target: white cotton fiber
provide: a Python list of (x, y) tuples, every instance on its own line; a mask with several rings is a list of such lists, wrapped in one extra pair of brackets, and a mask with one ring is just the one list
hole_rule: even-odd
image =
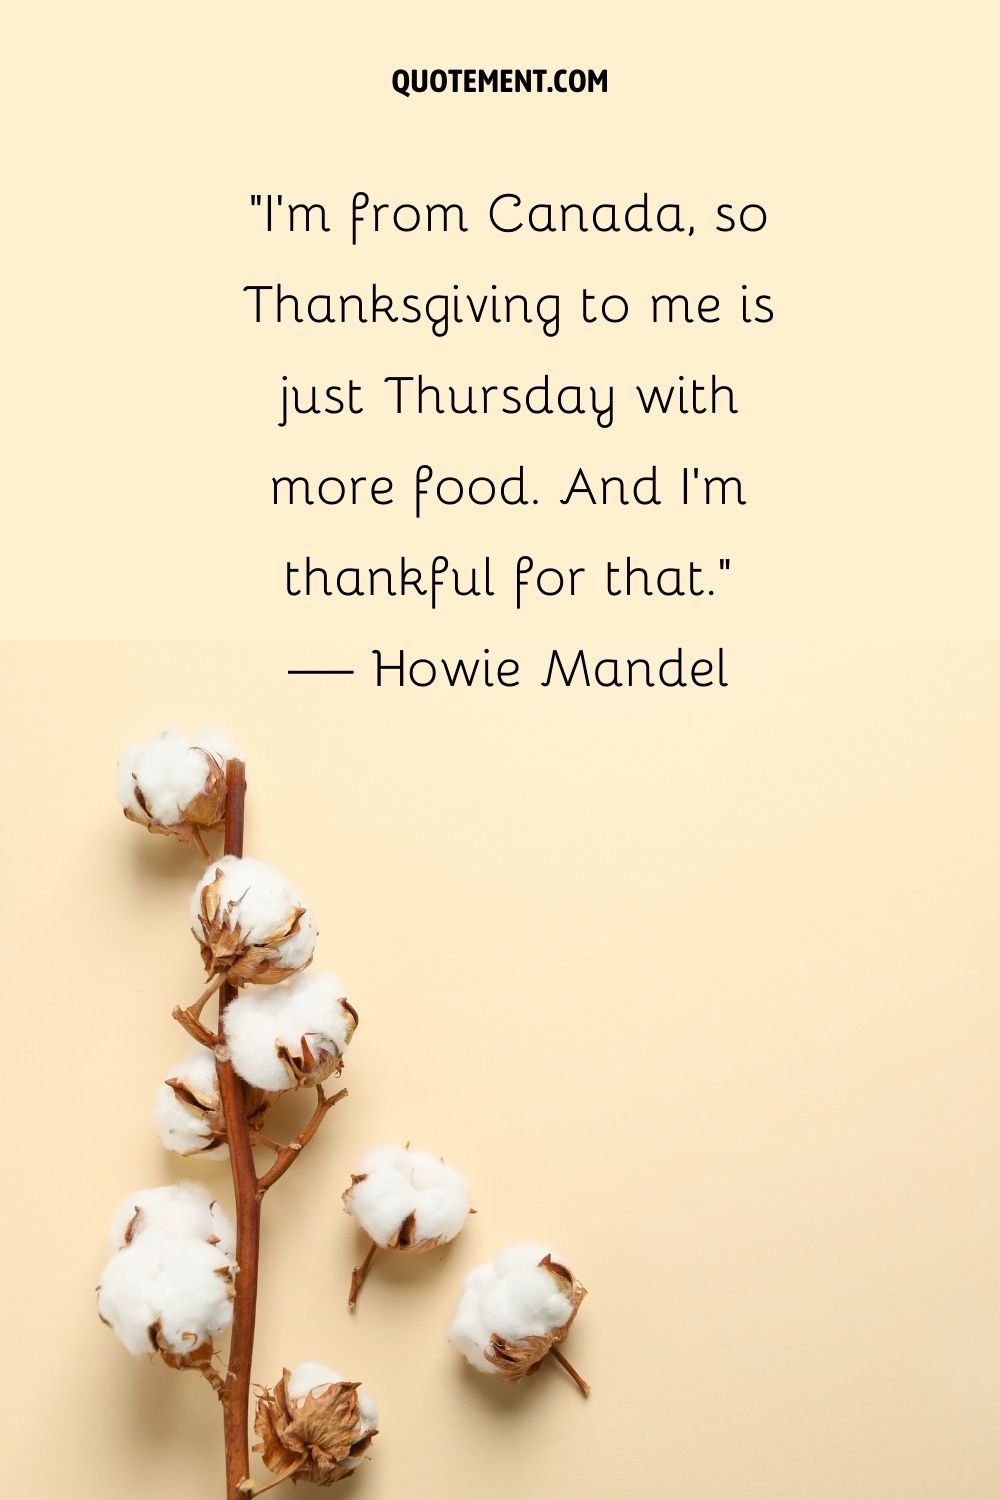
[(304, 908), (296, 930), (271, 952), (272, 967), (295, 969), (303, 968), (311, 959), (316, 937), (316, 920), (301, 895), (273, 865), (255, 858), (226, 855), (208, 865), (191, 898), (190, 909), (195, 935), (201, 940), (201, 892), (221, 875), (220, 899), (223, 907), (236, 902), (229, 919), (231, 925), (239, 924), (244, 947), (248, 948), (263, 943), (288, 922), (293, 910)]
[(177, 1097), (173, 1088), (166, 1081), (158, 1087), (154, 1100), (154, 1125), (162, 1144), (168, 1149), (182, 1155), (205, 1154), (215, 1158), (223, 1158), (229, 1154), (225, 1143), (206, 1150), (206, 1146), (214, 1134), (206, 1114), (210, 1111), (217, 1112), (220, 1108), (215, 1059), (210, 1049), (199, 1046), (167, 1076), (184, 1084), (204, 1108), (198, 1108)]
[(212, 1340), (232, 1322), (231, 1264), (222, 1250), (201, 1240), (164, 1235), (151, 1230), (137, 1236), (130, 1245), (114, 1254), (102, 1273), (98, 1296), (98, 1313), (108, 1323), (131, 1354), (152, 1353), (150, 1329), (158, 1324), (161, 1341), (173, 1354), (184, 1355)]
[(141, 1234), (150, 1233), (215, 1242), (230, 1261), (235, 1253), (235, 1228), (204, 1185), (191, 1181), (183, 1181), (172, 1185), (140, 1190), (124, 1198), (116, 1211), (109, 1234), (112, 1249), (121, 1249)]
[(296, 1062), (303, 1059), (303, 1038), (322, 1072), (323, 1061), (342, 1057), (355, 1026), (354, 1013), (343, 1003), (344, 987), (336, 975), (309, 970), (263, 992), (243, 990), (227, 1007), (224, 1020), (225, 1035), (234, 1069), (245, 1081), (263, 1090), (278, 1091), (293, 1087), (296, 1081), (277, 1050), (282, 1047)]
[(539, 1265), (548, 1254), (557, 1264), (560, 1258), (545, 1246), (524, 1242), (503, 1251), (493, 1260), (476, 1268), (466, 1276), (461, 1297), (448, 1334), (449, 1339), (471, 1364), (485, 1373), (497, 1373), (496, 1366), (485, 1357), (494, 1336), (511, 1341), (548, 1334), (564, 1325), (572, 1315), (573, 1303), (556, 1277)]
[(390, 1146), (377, 1149), (364, 1158), (355, 1175), (363, 1179), (353, 1183), (344, 1196), (345, 1207), (374, 1241), (385, 1248), (397, 1247), (400, 1230), (410, 1215), (414, 1215), (412, 1246), (427, 1242), (447, 1242), (454, 1238), (464, 1226), (470, 1210), (468, 1183), (462, 1174), (428, 1152)]
[(209, 769), (204, 755), (211, 755), (220, 769), (224, 769), (226, 760), (239, 753), (226, 733), (214, 726), (203, 726), (191, 738), (170, 727), (146, 742), (128, 746), (119, 759), (117, 771), (117, 793), (121, 806), (143, 817), (143, 808), (135, 794), (138, 787), (145, 805), (145, 810), (155, 822), (168, 827), (179, 823), (188, 804), (203, 791)]

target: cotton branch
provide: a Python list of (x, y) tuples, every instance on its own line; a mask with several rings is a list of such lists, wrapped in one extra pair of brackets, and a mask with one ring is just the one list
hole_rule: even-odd
[[(209, 1382), (222, 1403), (227, 1500), (248, 1500), (288, 1478), (307, 1478), (322, 1485), (347, 1476), (377, 1430), (377, 1413), (369, 1398), (329, 1367), (300, 1362), (276, 1387), (259, 1391), (257, 1432), (266, 1407), (268, 1439), (261, 1449), (264, 1463), (276, 1477), (258, 1487), (250, 1477), (249, 1414), (263, 1197), (306, 1147), (345, 1088), (328, 1098), (322, 1085), (340, 1070), (358, 1019), (336, 975), (310, 970), (318, 924), (310, 906), (275, 866), (243, 854), (246, 783), (244, 763), (218, 732), (199, 732), (200, 743), (169, 730), (150, 741), (128, 747), (119, 761), (118, 791), (127, 819), (207, 852), (202, 832), (224, 828), (224, 853), (209, 862), (191, 898), (191, 921), (209, 979), (195, 1003), (174, 1008), (173, 1016), (198, 1046), (156, 1090), (156, 1126), (163, 1144), (185, 1156), (228, 1148), (236, 1207), (235, 1228), (205, 1188), (189, 1182), (138, 1191), (122, 1201), (112, 1227), (113, 1252), (98, 1287), (98, 1313), (133, 1355), (155, 1354), (171, 1369), (195, 1369)], [(264, 1114), (280, 1093), (316, 1087), (316, 1109), (294, 1140), (283, 1146), (261, 1135)], [(231, 1329), (229, 1367), (223, 1376), (214, 1367), (216, 1339)], [(255, 1143), (267, 1144), (275, 1155), (269, 1170), (258, 1176), (253, 1153)], [(213, 994), (218, 994), (218, 1020), (213, 1031), (202, 1015)], [(320, 1442), (310, 1414), (323, 1406)]]
[[(255, 1326), (260, 1234), (260, 1203), (247, 1114), (244, 1087), (227, 1058), (216, 1058), (220, 1096), (225, 1120), (236, 1205), (236, 1258), (239, 1269), (236, 1281), (229, 1368), (223, 1390), (225, 1456), (228, 1500), (238, 1500), (241, 1482), (249, 1475), (249, 1409), (252, 1357)], [(229, 760), (226, 770), (225, 854), (242, 856), (246, 783), (244, 764), (238, 760)], [(219, 1022), (221, 1030), (225, 1009), (237, 992), (226, 982), (220, 989)]]

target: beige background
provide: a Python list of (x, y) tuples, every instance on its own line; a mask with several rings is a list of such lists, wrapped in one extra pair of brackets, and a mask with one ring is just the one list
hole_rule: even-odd
[[(988, 1500), (1000, 1480), (996, 1061), (996, 704), (1000, 659), (992, 646), (903, 648), (880, 674), (867, 648), (801, 654), (794, 700), (751, 657), (743, 685), (664, 725), (646, 698), (628, 698), (613, 716), (592, 697), (535, 695), (516, 732), (487, 695), (475, 715), (457, 695), (420, 699), (404, 723), (387, 695), (357, 695), (350, 705), (280, 676), (281, 648), (265, 646), (252, 664), (224, 647), (55, 645), (8, 648), (4, 663), (18, 710), (8, 783), (15, 919), (8, 962), (9, 1036), (7, 1329), (21, 1369), (4, 1409), (17, 1440), (7, 1462), (26, 1494), (57, 1496), (68, 1461), (87, 1495), (212, 1496), (220, 1489), (219, 1414), (202, 1382), (131, 1360), (92, 1313), (107, 1220), (124, 1191), (179, 1175), (148, 1127), (151, 1089), (186, 1050), (168, 1009), (198, 989), (201, 968), (185, 915), (198, 860), (124, 822), (112, 801), (112, 767), (119, 744), (172, 709), (191, 722), (208, 711), (239, 729), (250, 765), (249, 849), (281, 863), (315, 904), (322, 928), (317, 960), (342, 974), (362, 1016), (345, 1075), (351, 1094), (267, 1204), (257, 1377), (304, 1356), (329, 1359), (368, 1383), (384, 1415), (373, 1461), (354, 1482), (372, 1499), (418, 1493), (546, 1496), (561, 1488), (595, 1500), (615, 1491), (716, 1500)], [(595, 1386), (588, 1404), (557, 1370), (513, 1390), (468, 1371), (443, 1339), (463, 1271), (515, 1238), (550, 1237), (590, 1288), (569, 1351)], [(453, 1247), (418, 1264), (377, 1263), (353, 1320), (343, 1304), (359, 1245), (338, 1201), (359, 1154), (375, 1143), (409, 1137), (467, 1168), (479, 1212)], [(58, 1475), (44, 1467), (55, 1420), (64, 1451)], [(225, 1169), (188, 1167), (228, 1195)]]
[[(267, 1205), (256, 1377), (307, 1356), (334, 1362), (368, 1385), (384, 1428), (355, 1488), (371, 1500), (414, 1494), (701, 1500), (992, 1500), (1000, 1490), (996, 897), (998, 636), (990, 468), (988, 8), (848, 4), (832, 12), (728, 3), (700, 12), (556, 5), (375, 7), (361, 19), (325, 5), (36, 8), (16, 20), (5, 250), (12, 256), (3, 648), (8, 1030), (6, 1313), (5, 1481), (16, 1495), (191, 1498), (221, 1494), (220, 1416), (202, 1383), (129, 1358), (92, 1312), (107, 1222), (125, 1191), (180, 1175), (148, 1126), (152, 1089), (185, 1051), (169, 1007), (194, 993), (201, 973), (185, 914), (198, 860), (125, 824), (112, 797), (114, 758), (128, 739), (213, 717), (238, 735), (250, 765), (249, 850), (283, 865), (320, 913), (320, 963), (341, 973), (362, 1016), (345, 1075), (351, 1094)], [(751, 279), (780, 309), (770, 329), (570, 331), (554, 344), (515, 329), (480, 337), (253, 329), (239, 287), (278, 276), (289, 286), (430, 291), (444, 285), (728, 292)], [(264, 240), (246, 201), (257, 190), (343, 202), (356, 187), (384, 197), (632, 198), (646, 188), (705, 219), (718, 201), (763, 201), (773, 224), (758, 240), (667, 243), (466, 236), (459, 245), (397, 240), (349, 256), (336, 241)], [(271, 427), (278, 375), (326, 381), (416, 368), (445, 379), (645, 379), (716, 370), (736, 384), (745, 414), (736, 420), (619, 424), (331, 422), (280, 434)], [(510, 467), (523, 459), (544, 495), (582, 464), (738, 469), (753, 501), (743, 514), (454, 514), (418, 528), (402, 514), (272, 514), (270, 473)], [(652, 562), (731, 554), (734, 572), (715, 600), (620, 609), (594, 595), (511, 614), (507, 606), (293, 605), (281, 597), (284, 558), (307, 551), (348, 563), (445, 552), (593, 564), (626, 552)], [(464, 1270), (520, 1236), (550, 1237), (590, 1289), (570, 1350), (595, 1387), (588, 1404), (556, 1370), (515, 1391), (468, 1371), (443, 1339)], [(356, 1158), (373, 1143), (410, 1137), (467, 1168), (479, 1212), (457, 1244), (419, 1264), (378, 1263), (353, 1320), (343, 1304), (358, 1245), (338, 1200)], [(728, 646), (727, 693), (542, 693), (530, 680), (550, 647), (666, 648)], [(529, 685), (516, 694), (376, 691), (369, 684), (288, 679), (289, 664), (364, 665), (372, 646), (475, 651), (523, 654)], [(392, 66), (608, 66), (607, 98), (395, 98)], [(227, 1195), (225, 1167), (188, 1167)]]

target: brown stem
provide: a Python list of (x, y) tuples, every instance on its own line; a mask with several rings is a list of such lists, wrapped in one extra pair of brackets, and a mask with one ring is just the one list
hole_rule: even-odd
[(360, 1266), (353, 1268), (348, 1303), (349, 1309), (353, 1311), (360, 1291), (366, 1279), (367, 1275), (379, 1246), (373, 1240)]
[[(222, 1394), (227, 1486), (227, 1500), (241, 1500), (246, 1492), (240, 1487), (249, 1475), (249, 1401), (256, 1308), (260, 1233), (260, 1201), (248, 1123), (244, 1086), (229, 1060), (215, 1059), (230, 1159), (236, 1205), (236, 1254), (237, 1268), (229, 1367)], [(246, 782), (244, 764), (231, 759), (226, 765), (227, 795), (225, 829), (225, 854), (242, 856)], [(220, 989), (219, 1032), (225, 1009), (237, 992), (233, 986), (224, 982)]]
[(348, 1091), (343, 1089), (333, 1096), (326, 1097), (322, 1085), (317, 1085), (317, 1105), (311, 1118), (292, 1142), (283, 1147), (278, 1147), (275, 1163), (259, 1178), (257, 1185), (258, 1197), (262, 1198), (267, 1191), (291, 1166), (318, 1130), (326, 1114), (338, 1101), (346, 1096)]
[(590, 1395), (590, 1386), (575, 1369), (565, 1357), (557, 1346), (553, 1345), (548, 1351), (567, 1372), (575, 1382), (584, 1396)]

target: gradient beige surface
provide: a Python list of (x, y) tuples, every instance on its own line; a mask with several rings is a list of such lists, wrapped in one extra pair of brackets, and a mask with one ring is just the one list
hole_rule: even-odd
[[(518, 646), (526, 636), (593, 634), (588, 618), (561, 600), (537, 601), (514, 624), (506, 599), (425, 610), (284, 597), (286, 559), (365, 564), (437, 553), (591, 563), (630, 551), (662, 559), (732, 556), (734, 568), (714, 601), (621, 607), (593, 600), (604, 633), (718, 636), (791, 629), (993, 636), (996, 624), (990, 549), (983, 546), (994, 300), (974, 289), (992, 285), (991, 41), (996, 18), (986, 5), (857, 4), (810, 12), (790, 3), (657, 8), (636, 4), (379, 5), (364, 11), (312, 2), (275, 9), (258, 3), (177, 4), (166, 19), (121, 3), (57, 8), (59, 49), (52, 53), (47, 10), (24, 10), (17, 22), (36, 62), (14, 80), (23, 91), (8, 193), (12, 269), (9, 494), (19, 546), (0, 591), (0, 636), (199, 639), (208, 634), (304, 641), (322, 664), (364, 664), (368, 644)], [(624, 292), (638, 309), (652, 291), (715, 292), (729, 308), (743, 281), (774, 296), (773, 325), (570, 327), (555, 341), (530, 328), (464, 329), (442, 341), (420, 328), (254, 327), (244, 284), (276, 282), (300, 291), (482, 289)], [(678, 472), (685, 463), (743, 475), (751, 505), (741, 514), (452, 511), (421, 527), (404, 512), (272, 509), (272, 473), (407, 475), (420, 461), (454, 473), (507, 472), (522, 461), (542, 497), (559, 495), (580, 463), (599, 473)], [(620, 418), (610, 433), (579, 420), (387, 418), (380, 403), (359, 419), (314, 418), (277, 430), (280, 376), (308, 384), (418, 371), (444, 382), (614, 381), (623, 388)], [(696, 236), (495, 235), (480, 228), (490, 196), (512, 190), (531, 200), (630, 201), (641, 193), (686, 205)], [(395, 66), (576, 65), (609, 68), (608, 96), (396, 97), (388, 81)], [(343, 218), (355, 189), (385, 201), (461, 200), (475, 229), (462, 237), (377, 236), (353, 251), (344, 243)], [(715, 372), (735, 384), (739, 417), (641, 419), (623, 399), (632, 384)], [(268, 191), (331, 204), (337, 229), (329, 235), (266, 236), (249, 194)], [(709, 233), (715, 204), (763, 202), (770, 226), (757, 237)], [(212, 592), (222, 540), (249, 607), (221, 613)]]
[[(249, 765), (248, 848), (287, 867), (320, 913), (319, 961), (342, 973), (362, 1016), (345, 1075), (351, 1094), (267, 1203), (257, 1378), (303, 1356), (331, 1360), (371, 1386), (384, 1418), (374, 1457), (352, 1484), (372, 1500), (412, 1491), (449, 1497), (612, 1493), (722, 1500), (989, 1500), (1000, 1481), (996, 1056), (996, 705), (1000, 660), (996, 647), (902, 649), (888, 689), (872, 678), (867, 650), (802, 655), (794, 699), (759, 667), (714, 710), (661, 721), (646, 699), (628, 699), (613, 718), (587, 697), (534, 698), (515, 739), (508, 719), (453, 695), (421, 700), (405, 720), (384, 693), (344, 697), (280, 678), (280, 647), (237, 661), (225, 647), (55, 645), (5, 648), (5, 681), (19, 708), (8, 756), (8, 862), (17, 875), (8, 992), (7, 1332), (22, 1372), (6, 1399), (8, 1482), (41, 1500), (63, 1493), (68, 1464), (83, 1495), (215, 1496), (222, 1480), (219, 1414), (207, 1386), (128, 1357), (92, 1311), (107, 1222), (121, 1193), (178, 1175), (149, 1128), (151, 1088), (186, 1049), (168, 1008), (197, 990), (201, 970), (185, 912), (198, 860), (124, 822), (112, 799), (112, 766), (120, 742), (172, 715), (189, 723), (210, 712), (239, 731)], [(557, 1369), (515, 1390), (468, 1370), (443, 1339), (463, 1271), (514, 1238), (549, 1236), (590, 1288), (570, 1348), (595, 1388), (587, 1403)], [(353, 1319), (344, 1304), (359, 1245), (338, 1198), (361, 1151), (394, 1138), (429, 1144), (468, 1169), (479, 1212), (453, 1247), (414, 1263), (378, 1261)], [(225, 1168), (187, 1168), (227, 1193)], [(60, 1472), (47, 1469), (57, 1421)]]

